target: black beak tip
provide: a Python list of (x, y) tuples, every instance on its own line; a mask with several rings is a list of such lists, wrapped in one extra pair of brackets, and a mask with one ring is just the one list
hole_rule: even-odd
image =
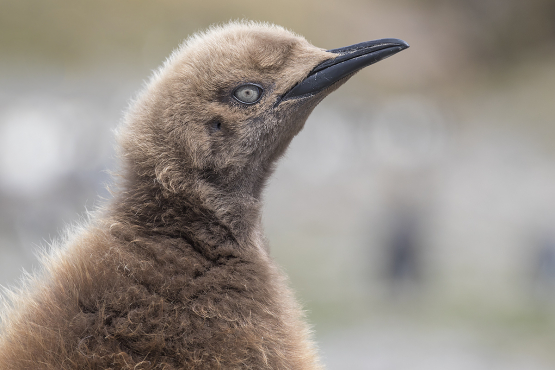
[(401, 48), (401, 50), (404, 50), (409, 48), (411, 46), (408, 43), (402, 40), (398, 40), (399, 44), (399, 45)]

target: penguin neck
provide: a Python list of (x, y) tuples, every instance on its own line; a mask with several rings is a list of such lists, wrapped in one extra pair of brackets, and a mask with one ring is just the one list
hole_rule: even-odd
[(252, 199), (256, 202), (261, 203), (262, 193), (268, 179), (274, 171), (274, 166), (273, 161), (266, 165), (256, 164), (252, 164), (242, 169), (233, 176), (234, 178), (225, 185), (215, 185), (222, 189), (222, 193), (230, 195), (236, 199)]
[(150, 178), (142, 178), (136, 177), (131, 180), (127, 179), (115, 196), (110, 208), (111, 218), (115, 218), (119, 224), (129, 225), (138, 233), (144, 236), (157, 236), (176, 238), (197, 238), (200, 234), (204, 240), (201, 244), (209, 250), (224, 240), (234, 242), (240, 249), (260, 248), (261, 222), (261, 202), (256, 198), (247, 194), (238, 192), (227, 192), (217, 189), (205, 181), (191, 180), (180, 191), (170, 190)]

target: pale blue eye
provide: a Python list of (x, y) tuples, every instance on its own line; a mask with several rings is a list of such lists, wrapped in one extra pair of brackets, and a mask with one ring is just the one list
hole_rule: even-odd
[(254, 84), (245, 84), (240, 86), (234, 90), (233, 95), (235, 99), (244, 104), (253, 104), (259, 101), (261, 97), (262, 93), (262, 88)]

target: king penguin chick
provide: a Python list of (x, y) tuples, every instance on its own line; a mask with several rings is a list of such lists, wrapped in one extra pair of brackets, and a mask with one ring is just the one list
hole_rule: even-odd
[(244, 21), (212, 28), (204, 34), (195, 35), (178, 48), (155, 74), (131, 106), (117, 134), (122, 165), (113, 199), (84, 226), (43, 258), (43, 270), (29, 279), (23, 288), (9, 294), (10, 303), (3, 310), (0, 344), (0, 368), (6, 370), (45, 369), (321, 369), (309, 330), (283, 276), (270, 257), (261, 226), (261, 192), (276, 163), (316, 105), (360, 69), (409, 47), (398, 39), (383, 39), (327, 51), (313, 46), (303, 38), (280, 27)]

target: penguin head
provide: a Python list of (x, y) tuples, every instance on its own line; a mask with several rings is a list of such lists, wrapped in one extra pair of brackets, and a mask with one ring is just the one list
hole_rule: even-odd
[(327, 95), (342, 84), (359, 69), (352, 67), (345, 72), (332, 71), (340, 62), (332, 63), (347, 55), (339, 49), (327, 51), (312, 45), (302, 37), (277, 26), (248, 22), (241, 22), (213, 28), (203, 34), (195, 35), (178, 48), (155, 74), (129, 110), (119, 135), (119, 139), (127, 168), (136, 176), (143, 178), (153, 177), (166, 190), (172, 193), (187, 191), (192, 182), (204, 184), (218, 190), (258, 196), (276, 161), (283, 153), (294, 136), (300, 131), (313, 108)]

